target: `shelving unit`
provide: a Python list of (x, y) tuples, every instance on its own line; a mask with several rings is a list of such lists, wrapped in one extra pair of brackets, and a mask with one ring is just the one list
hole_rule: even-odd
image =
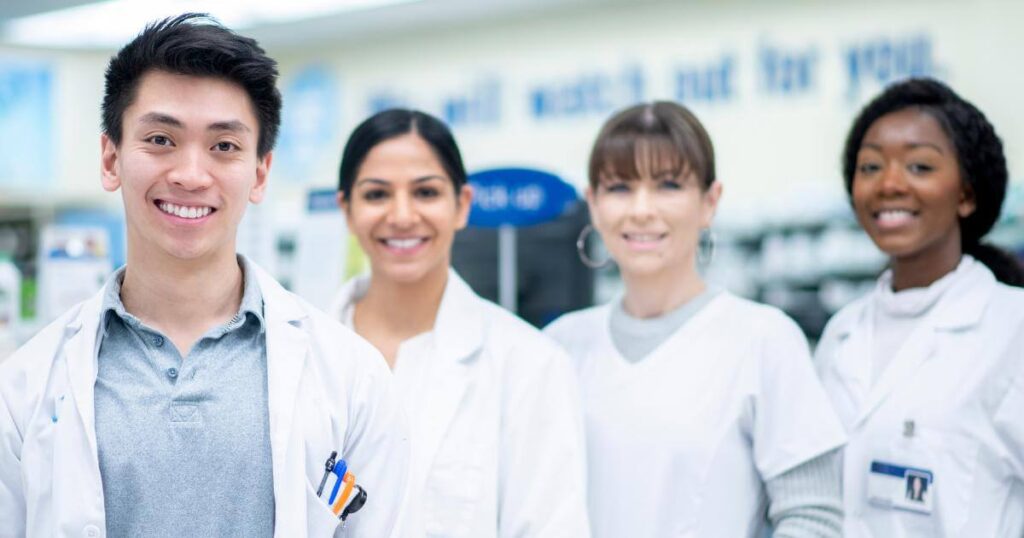
[[(817, 340), (829, 318), (845, 305), (870, 291), (887, 263), (886, 257), (878, 250), (856, 222), (845, 199), (828, 196), (804, 198), (788, 212), (766, 210), (760, 215), (752, 215), (749, 211), (720, 215), (714, 227), (716, 244), (714, 260), (702, 270), (708, 281), (741, 296), (779, 307), (795, 320), (813, 343)], [(1014, 182), (1008, 194), (1001, 219), (985, 240), (1012, 252), (1024, 261), (1024, 186)], [(617, 266), (611, 264), (597, 271), (595, 301), (600, 302), (611, 300), (622, 288)], [(601, 258), (607, 255), (599, 241), (593, 241), (591, 247), (594, 257)]]

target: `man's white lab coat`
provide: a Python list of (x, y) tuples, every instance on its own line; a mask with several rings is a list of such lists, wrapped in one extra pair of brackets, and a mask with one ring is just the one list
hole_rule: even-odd
[[(375, 349), (348, 329), (287, 291), (261, 269), (254, 268), (265, 303), (269, 414), (275, 505), (275, 538), (342, 536), (376, 538), (388, 536), (401, 506), (407, 472), (408, 446), (387, 366)], [(103, 290), (53, 322), (0, 366), (0, 537), (68, 536), (99, 537), (106, 535), (104, 504), (95, 433), (94, 398)], [(341, 531), (336, 517), (314, 493), (324, 472), (324, 462), (335, 449), (368, 493), (368, 502)], [(238, 467), (225, 472), (245, 472), (245, 461), (240, 459)]]

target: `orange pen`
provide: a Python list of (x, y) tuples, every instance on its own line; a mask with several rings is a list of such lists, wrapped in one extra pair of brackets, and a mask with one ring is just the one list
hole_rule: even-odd
[(355, 484), (355, 476), (350, 472), (346, 472), (343, 478), (344, 487), (341, 493), (338, 497), (332, 509), (335, 515), (339, 515), (344, 507), (350, 495)]

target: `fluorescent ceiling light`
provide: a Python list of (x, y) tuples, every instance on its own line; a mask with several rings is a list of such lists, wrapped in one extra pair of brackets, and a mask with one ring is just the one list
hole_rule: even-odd
[(23, 45), (68, 48), (114, 48), (126, 43), (139, 33), (147, 23), (186, 12), (208, 13), (230, 28), (237, 29), (261, 25), (291, 22), (328, 15), (420, 1), (414, 0), (221, 0), (214, 2), (207, 0), (106, 0), (101, 2), (10, 20), (0, 28), (0, 35), (5, 43)]

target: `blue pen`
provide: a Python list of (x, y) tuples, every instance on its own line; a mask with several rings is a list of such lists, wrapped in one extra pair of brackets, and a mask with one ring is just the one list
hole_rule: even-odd
[(339, 460), (332, 471), (337, 477), (334, 486), (327, 502), (328, 505), (333, 505), (335, 501), (343, 483), (342, 479), (347, 471), (347, 465), (345, 460)]
[(53, 413), (51, 419), (53, 423), (57, 423), (59, 418), (59, 409), (61, 404), (64, 399), (64, 394), (59, 397), (54, 399), (54, 404)]

